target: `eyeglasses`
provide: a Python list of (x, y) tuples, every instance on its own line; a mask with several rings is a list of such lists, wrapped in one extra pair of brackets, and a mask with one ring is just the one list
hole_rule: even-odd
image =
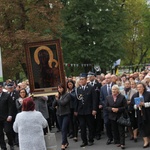
[(19, 92), (22, 93), (26, 93), (24, 92)]

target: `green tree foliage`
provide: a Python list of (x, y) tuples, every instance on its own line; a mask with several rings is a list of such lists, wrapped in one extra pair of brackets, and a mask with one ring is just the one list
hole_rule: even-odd
[[(127, 65), (142, 64), (146, 62), (147, 62), (148, 58), (150, 58), (148, 55), (150, 52), (150, 45), (149, 41), (150, 37), (150, 10), (145, 0), (138, 0), (134, 1), (130, 0), (126, 0), (125, 5), (125, 10), (127, 14), (126, 23), (128, 25), (127, 30), (126, 36), (124, 40), (124, 47), (126, 52), (125, 55), (124, 60), (124, 64)], [(132, 71), (134, 71), (138, 68), (136, 67), (137, 68), (133, 68), (134, 70)]]
[(62, 23), (60, 19), (60, 11), (62, 7), (62, 5), (59, 1), (51, 0), (52, 1), (46, 0), (0, 0), (0, 45), (3, 51), (3, 69), (5, 78), (13, 78), (16, 73), (20, 72), (22, 67), (25, 69), (24, 44), (24, 43), (29, 42), (36, 41), (49, 40), (53, 38), (60, 37), (61, 31), (60, 33), (61, 26), (62, 28)]
[[(150, 8), (145, 0), (72, 0), (24, 0), (0, 0), (0, 47), (2, 48), (3, 62), (3, 69), (5, 78), (11, 78), (19, 72), (22, 71), (22, 66), (25, 71), (24, 43), (29, 42), (47, 40), (57, 38), (61, 36), (64, 55), (63, 54), (65, 63), (92, 64), (99, 64), (103, 68), (107, 69), (111, 68), (113, 62), (120, 58), (122, 59), (125, 65), (132, 65), (149, 61), (150, 49)], [(74, 69), (70, 71), (74, 74)]]
[(117, 60), (118, 58), (122, 58), (124, 50), (122, 44), (125, 33), (126, 28), (125, 26), (124, 19), (126, 15), (124, 11), (124, 2), (121, 0), (112, 0), (114, 1), (106, 0), (81, 0), (83, 1), (77, 0), (65, 0), (65, 5), (62, 14), (64, 21), (64, 28), (62, 36), (64, 55), (65, 61), (68, 63), (82, 63), (100, 64), (101, 68), (106, 68), (112, 66), (113, 62)]

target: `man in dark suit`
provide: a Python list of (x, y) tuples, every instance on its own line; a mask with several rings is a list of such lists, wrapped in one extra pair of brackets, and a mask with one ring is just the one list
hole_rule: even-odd
[[(7, 84), (7, 88), (9, 96), (11, 101), (12, 109), (12, 127), (15, 120), (16, 116), (18, 112), (16, 105), (16, 99), (20, 98), (19, 97), (19, 95), (18, 90), (17, 92), (14, 88), (14, 84), (15, 83), (11, 82)], [(19, 146), (18, 135), (19, 134), (15, 133), (12, 129), (13, 136), (13, 140), (14, 144), (15, 145)]]
[[(96, 95), (94, 87), (91, 87), (93, 86), (87, 84), (87, 74), (83, 73), (81, 74), (80, 75), (80, 83), (81, 85), (77, 88), (76, 93), (75, 107), (75, 111), (74, 114), (78, 117), (80, 125), (81, 133), (81, 138), (83, 142), (80, 146), (83, 147), (87, 145), (91, 146), (92, 144), (93, 146), (94, 138), (93, 132), (94, 124), (94, 118), (96, 114), (97, 106), (97, 95)], [(89, 133), (88, 139), (87, 141), (87, 136), (86, 127), (88, 127)]]
[[(100, 140), (101, 136), (102, 126), (102, 121), (103, 123), (102, 119), (102, 115), (101, 108), (100, 110), (97, 104), (97, 113), (94, 120), (95, 125), (94, 126), (94, 135), (97, 140)], [(88, 77), (90, 82), (89, 83), (90, 85), (94, 87), (95, 91), (96, 95), (97, 93), (97, 99), (98, 97), (97, 102), (100, 96), (101, 83), (99, 83), (96, 79), (96, 74), (90, 71), (89, 73), (88, 71)]]
[(111, 88), (113, 84), (111, 81), (111, 75), (109, 74), (108, 73), (105, 77), (106, 82), (107, 84), (103, 86), (102, 86), (100, 94), (100, 99), (99, 108), (102, 109), (103, 107), (103, 112), (104, 122), (106, 129), (106, 131), (108, 139), (106, 144), (108, 145), (109, 143), (110, 145), (113, 140), (113, 136), (111, 128), (111, 124), (109, 119), (108, 116), (108, 112), (105, 107), (106, 102), (106, 98), (107, 96), (112, 94), (111, 92)]
[(13, 144), (12, 129), (12, 107), (11, 100), (8, 93), (4, 92), (3, 93), (3, 88), (1, 83), (0, 85), (0, 145), (2, 150), (7, 150), (5, 141), (4, 136), (4, 132), (5, 132), (8, 139), (8, 143), (10, 146), (10, 150), (14, 150)]

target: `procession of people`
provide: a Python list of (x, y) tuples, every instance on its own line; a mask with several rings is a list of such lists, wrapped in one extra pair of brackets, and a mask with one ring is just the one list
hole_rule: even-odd
[[(65, 150), (69, 146), (68, 138), (72, 138), (74, 142), (81, 142), (80, 147), (90, 146), (94, 145), (94, 140), (101, 140), (102, 133), (106, 133), (107, 138), (106, 141), (106, 145), (113, 144), (122, 149), (125, 149), (126, 133), (128, 133), (130, 139), (137, 143), (141, 137), (143, 138), (143, 143), (142, 148), (147, 148), (150, 144), (150, 70), (146, 70), (141, 72), (136, 72), (131, 74), (125, 73), (119, 76), (110, 73), (106, 74), (97, 74), (91, 71), (83, 73), (76, 77), (66, 77), (66, 85), (60, 83), (57, 87), (58, 92), (57, 95), (33, 97), (30, 91), (29, 81), (28, 80), (17, 83), (10, 79), (5, 82), (0, 84), (0, 146), (2, 150), (7, 150), (5, 138), (5, 133), (8, 140), (10, 150), (14, 150), (14, 145), (18, 146), (20, 150), (42, 150), (47, 149), (44, 140), (44, 135), (51, 131), (53, 127), (57, 127), (57, 132), (60, 132), (62, 137), (60, 149)], [(130, 119), (130, 125), (124, 125), (119, 123), (118, 120), (122, 117)], [(34, 134), (34, 139), (30, 136)], [(81, 141), (79, 141), (79, 136), (81, 137)]]

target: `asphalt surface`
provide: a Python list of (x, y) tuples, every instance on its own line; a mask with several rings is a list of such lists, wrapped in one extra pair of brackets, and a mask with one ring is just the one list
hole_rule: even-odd
[[(70, 139), (68, 138), (69, 145), (67, 149), (65, 150), (121, 150), (121, 148), (116, 146), (115, 144), (106, 145), (107, 139), (105, 132), (104, 135), (103, 133), (100, 140), (96, 140), (95, 138), (94, 143), (95, 144), (91, 146), (81, 147), (80, 146), (82, 142), (80, 138), (80, 132), (79, 135), (78, 142), (73, 141), (73, 139)], [(132, 140), (130, 140), (130, 138), (127, 132), (127, 136), (125, 142), (126, 140), (126, 144), (125, 145), (127, 150), (143, 150), (143, 141), (141, 137), (138, 137), (138, 141), (136, 143)], [(61, 134), (60, 132), (56, 132), (56, 128), (54, 128), (53, 127), (52, 132), (55, 133), (57, 142), (57, 150), (61, 150)], [(19, 148), (15, 146), (14, 148), (15, 150), (19, 150)], [(146, 150), (150, 150), (150, 147), (146, 148), (144, 149)], [(9, 150), (9, 146), (8, 147), (7, 145), (8, 149)]]
[[(94, 145), (91, 146), (81, 147), (80, 146), (82, 142), (80, 138), (79, 137), (78, 142), (74, 142), (73, 139), (69, 139), (68, 137), (69, 147), (68, 146), (67, 150), (121, 150), (121, 148), (114, 144), (106, 145), (107, 139), (105, 132), (104, 135), (103, 133), (100, 140), (96, 140), (95, 138), (94, 142)], [(125, 145), (127, 150), (143, 150), (143, 141), (141, 137), (138, 137), (138, 141), (136, 142), (135, 143), (132, 139), (131, 141), (130, 138), (127, 132), (127, 136), (125, 140), (126, 144)], [(59, 133), (55, 132), (56, 133), (57, 145), (57, 150), (62, 150), (60, 149), (61, 145), (61, 135), (59, 131)], [(149, 150), (150, 150), (150, 147), (144, 149)], [(51, 131), (54, 132), (54, 130)], [(80, 134), (79, 135), (80, 137)]]

